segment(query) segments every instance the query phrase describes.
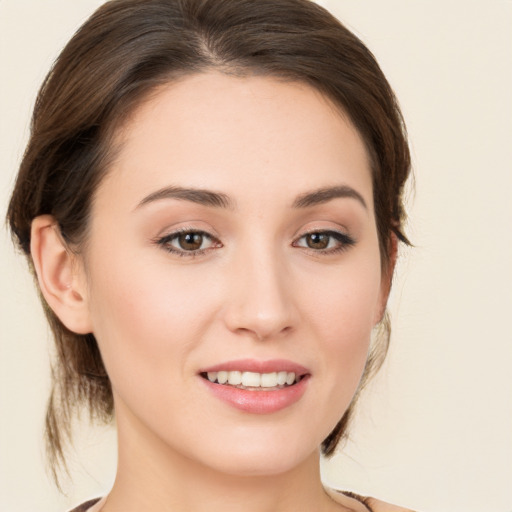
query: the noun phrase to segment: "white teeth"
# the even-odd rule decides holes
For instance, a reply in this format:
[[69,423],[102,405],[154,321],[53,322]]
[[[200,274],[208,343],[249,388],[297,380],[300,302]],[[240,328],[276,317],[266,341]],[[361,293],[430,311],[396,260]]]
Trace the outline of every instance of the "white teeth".
[[237,386],[241,385],[248,388],[272,388],[287,385],[293,385],[296,381],[296,374],[293,372],[288,372],[284,371],[260,374],[255,372],[227,371],[220,371],[218,372],[208,372],[207,377],[210,382],[217,382],[220,384],[227,384]]
[[228,372],[228,383],[231,385],[240,385],[242,382],[242,372],[238,371],[230,371],[232,372]]
[[242,385],[246,387],[260,387],[261,381],[261,374],[253,372],[243,372],[242,377]]
[[277,374],[275,371],[274,373],[262,374],[261,377],[261,387],[264,387],[268,388],[277,386]]
[[287,377],[287,373],[286,371],[282,371],[277,373],[277,384],[279,385],[283,385],[286,383]]
[[287,374],[286,384],[291,385],[295,382],[295,373],[292,372]]

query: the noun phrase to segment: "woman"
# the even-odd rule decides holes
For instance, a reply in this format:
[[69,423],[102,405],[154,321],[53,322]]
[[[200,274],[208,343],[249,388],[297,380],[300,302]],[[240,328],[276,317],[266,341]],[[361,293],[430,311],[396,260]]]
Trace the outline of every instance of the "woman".
[[[323,489],[319,474],[320,450],[330,456],[344,435],[359,391],[381,362],[387,346],[385,312],[399,241],[404,242],[402,192],[411,165],[402,120],[393,93],[370,52],[329,13],[307,0],[112,0],[96,11],[67,45],[44,84],[35,107],[31,136],[7,214],[13,232],[34,270],[58,348],[46,426],[53,468],[64,461],[64,447],[75,406],[86,406],[98,419],[116,418],[119,455],[116,482],[107,497],[82,505],[76,511],[265,510],[404,510],[370,499]],[[384,335],[371,345],[372,331],[381,327]]]

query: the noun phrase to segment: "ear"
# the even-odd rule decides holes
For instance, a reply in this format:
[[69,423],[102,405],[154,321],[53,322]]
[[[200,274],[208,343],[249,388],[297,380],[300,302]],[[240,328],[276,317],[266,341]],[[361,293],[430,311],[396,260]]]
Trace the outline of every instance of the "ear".
[[393,231],[390,235],[388,243],[388,253],[389,255],[385,265],[382,265],[381,280],[381,284],[379,297],[379,301],[374,322],[374,326],[381,322],[384,316],[391,288],[392,280],[397,259],[398,243],[397,237]]
[[69,330],[78,334],[85,334],[90,333],[92,329],[86,296],[86,282],[81,263],[76,255],[72,253],[62,237],[58,224],[52,216],[48,215],[37,216],[32,222],[31,231],[31,253],[37,277],[42,294],[49,306],[61,321]]

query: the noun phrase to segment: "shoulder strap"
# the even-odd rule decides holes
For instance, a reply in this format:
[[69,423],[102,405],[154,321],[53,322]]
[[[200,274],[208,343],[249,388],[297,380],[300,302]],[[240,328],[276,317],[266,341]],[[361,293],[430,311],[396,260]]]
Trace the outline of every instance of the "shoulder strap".
[[369,499],[366,497],[361,496],[352,492],[346,491],[338,491],[348,497],[356,500],[363,504],[367,509],[370,512],[374,512],[373,510],[368,503]]
[[100,500],[100,498],[96,498],[88,501],[84,503],[70,511],[71,512],[88,512],[86,511]]

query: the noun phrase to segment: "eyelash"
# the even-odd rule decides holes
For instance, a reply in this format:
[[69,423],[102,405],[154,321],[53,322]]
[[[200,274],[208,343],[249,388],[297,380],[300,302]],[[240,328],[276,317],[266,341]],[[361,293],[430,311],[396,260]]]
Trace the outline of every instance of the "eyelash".
[[[211,249],[221,247],[222,245],[220,241],[205,231],[195,229],[183,228],[155,240],[156,244],[160,246],[168,252],[181,257],[186,257],[193,258],[204,254]],[[203,249],[191,250],[189,251],[176,248],[170,245],[172,241],[176,240],[179,236],[188,234],[199,235],[211,241],[214,246]]]
[[[222,247],[221,242],[210,234],[204,231],[193,229],[183,228],[155,240],[156,244],[168,252],[181,257],[185,257],[194,258],[203,255],[211,249]],[[294,247],[301,247],[320,256],[337,254],[347,250],[357,243],[352,237],[344,233],[332,230],[314,230],[304,234],[291,244]],[[172,241],[177,240],[179,236],[188,234],[195,235],[199,235],[211,241],[212,246],[204,249],[190,250],[179,249],[170,245]],[[338,244],[335,248],[317,249],[305,246],[297,245],[299,241],[311,235],[325,235],[336,240]]]
[[331,230],[312,230],[302,235],[298,240],[299,241],[311,235],[324,235],[336,240],[339,243],[336,247],[324,249],[316,249],[297,245],[298,242],[293,242],[291,246],[298,247],[302,247],[318,255],[324,256],[337,254],[347,250],[357,242],[352,237],[342,232]]

